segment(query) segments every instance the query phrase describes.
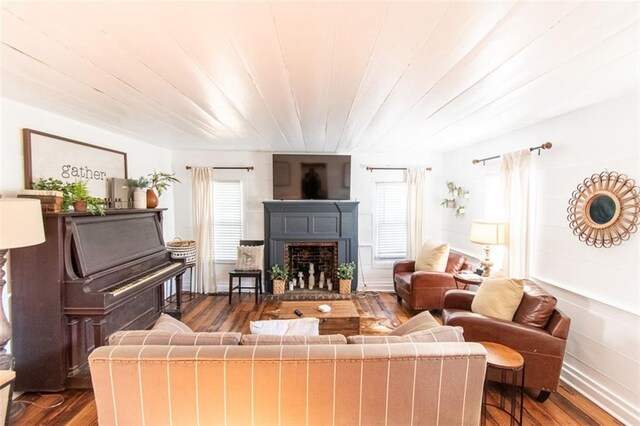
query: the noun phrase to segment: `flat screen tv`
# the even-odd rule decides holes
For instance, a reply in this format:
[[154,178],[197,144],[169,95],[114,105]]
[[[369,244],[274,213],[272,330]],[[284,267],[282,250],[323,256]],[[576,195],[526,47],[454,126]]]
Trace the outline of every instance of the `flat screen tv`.
[[351,156],[347,155],[273,154],[273,199],[278,200],[350,200],[350,180]]

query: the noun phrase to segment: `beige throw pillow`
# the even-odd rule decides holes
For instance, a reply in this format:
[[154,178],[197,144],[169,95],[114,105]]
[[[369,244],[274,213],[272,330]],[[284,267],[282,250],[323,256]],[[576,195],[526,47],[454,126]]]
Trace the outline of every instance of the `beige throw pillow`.
[[178,320],[164,313],[160,315],[160,316],[154,325],[151,329],[156,331],[175,332],[182,332],[189,333],[194,331],[190,327]]
[[237,253],[236,270],[245,271],[254,271],[261,270],[262,266],[264,245],[254,246],[244,246],[242,245],[237,247]]
[[428,240],[423,246],[415,262],[415,271],[422,271],[445,272],[449,255],[449,245],[445,243],[438,243]]
[[511,321],[519,306],[523,296],[523,289],[524,285],[523,280],[510,278],[490,278],[483,281],[478,290],[472,302],[471,308],[472,312],[484,315],[489,317]]
[[429,311],[423,311],[399,326],[390,333],[390,335],[397,336],[401,336],[420,331],[432,329],[441,325],[437,322],[430,313]]

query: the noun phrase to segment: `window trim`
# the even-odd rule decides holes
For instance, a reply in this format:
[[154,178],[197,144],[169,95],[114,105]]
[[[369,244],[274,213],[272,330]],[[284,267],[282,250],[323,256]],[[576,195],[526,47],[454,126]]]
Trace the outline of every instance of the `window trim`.
[[[214,213],[216,204],[215,195],[215,187],[217,182],[239,182],[241,187],[241,231],[240,240],[244,239],[246,234],[246,223],[245,219],[246,215],[246,193],[245,189],[246,185],[245,179],[228,177],[220,178],[214,176],[213,185]],[[214,216],[213,225],[213,260],[215,264],[224,264],[235,265],[238,259],[217,259],[216,255],[215,244],[216,233],[215,230],[215,218]]]
[[[374,202],[373,209],[373,219],[372,258],[372,263],[371,261],[372,268],[378,269],[379,268],[387,268],[399,260],[407,259],[406,244],[405,247],[404,255],[396,258],[378,258],[378,232],[379,228],[378,215],[378,184],[402,184],[406,185],[406,175],[403,174],[403,179],[393,179],[375,180],[373,187],[373,198]],[[405,202],[405,225],[406,227],[406,204]],[[406,202],[406,193],[405,195],[405,200]]]

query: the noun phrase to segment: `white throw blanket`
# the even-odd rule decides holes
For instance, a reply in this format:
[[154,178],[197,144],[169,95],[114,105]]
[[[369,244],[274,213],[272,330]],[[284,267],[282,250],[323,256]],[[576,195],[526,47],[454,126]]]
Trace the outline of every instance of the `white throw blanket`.
[[250,330],[251,334],[266,335],[274,335],[283,336],[287,335],[296,336],[315,336],[319,335],[319,318],[300,318],[302,319],[280,320],[254,321],[250,321]]

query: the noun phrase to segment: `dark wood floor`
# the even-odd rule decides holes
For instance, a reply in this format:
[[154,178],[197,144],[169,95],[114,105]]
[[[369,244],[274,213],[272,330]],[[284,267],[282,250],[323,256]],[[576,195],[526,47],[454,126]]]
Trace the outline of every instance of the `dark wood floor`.
[[[226,295],[202,297],[192,301],[183,320],[196,331],[214,330],[247,332],[250,321],[258,319],[276,307],[277,302],[273,300],[266,300],[255,306],[252,294],[242,295],[242,301],[238,303],[238,296],[234,294],[234,303],[229,305]],[[545,403],[540,404],[530,396],[525,394],[525,404],[524,423],[528,425],[619,425],[620,423],[580,394],[563,384]],[[55,408],[47,409],[32,405],[28,405],[26,412],[14,425],[97,425],[96,410],[92,391],[84,390],[69,390],[60,394],[64,399],[63,403]],[[397,303],[394,295],[385,293],[353,299],[364,320],[361,323],[362,332],[369,334],[387,333],[389,329],[398,325],[410,318],[415,313]],[[53,405],[60,401],[60,395],[47,395],[28,393],[18,398],[45,407]],[[490,409],[486,424],[493,425],[508,424],[508,420],[499,411]],[[496,403],[498,392],[497,388],[492,388],[489,394],[489,401]]]

